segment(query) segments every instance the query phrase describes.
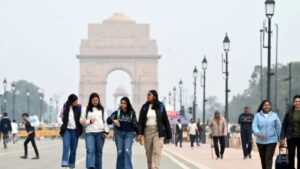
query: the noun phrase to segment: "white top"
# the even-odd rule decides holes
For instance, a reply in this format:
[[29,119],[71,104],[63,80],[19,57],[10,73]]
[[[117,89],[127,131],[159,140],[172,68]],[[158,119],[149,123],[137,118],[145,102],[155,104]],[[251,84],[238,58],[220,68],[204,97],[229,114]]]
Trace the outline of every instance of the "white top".
[[157,124],[156,114],[155,110],[152,109],[152,104],[150,104],[148,110],[147,115],[147,119],[146,126],[156,126]]
[[263,114],[265,117],[266,119],[268,117],[268,113],[263,113]]
[[19,133],[18,128],[18,124],[14,122],[11,123],[12,131],[11,133],[14,134],[18,134]]
[[[69,129],[76,129],[76,124],[75,122],[73,109],[70,107],[69,118],[68,124],[67,127]],[[63,119],[62,121],[63,117],[64,109],[63,107],[59,113],[58,113],[57,117],[57,121],[61,127],[62,123],[63,125]]]
[[[88,112],[88,114],[87,119],[86,116],[86,111],[83,111],[81,115],[80,121],[83,126],[85,126],[85,129],[86,133],[90,133],[103,132],[108,132],[109,130],[109,128],[106,122],[107,117],[108,119],[107,113],[108,112],[104,111],[104,117],[102,117],[102,111],[97,109],[98,108],[93,108],[93,112]],[[95,119],[95,122],[91,124],[91,122],[90,124],[91,119]],[[86,117],[86,123],[81,122],[85,119]]]
[[188,126],[188,130],[190,135],[196,135],[196,130],[197,128],[196,123],[189,123]]
[[177,123],[179,127],[180,131],[182,127],[182,124],[181,123]]

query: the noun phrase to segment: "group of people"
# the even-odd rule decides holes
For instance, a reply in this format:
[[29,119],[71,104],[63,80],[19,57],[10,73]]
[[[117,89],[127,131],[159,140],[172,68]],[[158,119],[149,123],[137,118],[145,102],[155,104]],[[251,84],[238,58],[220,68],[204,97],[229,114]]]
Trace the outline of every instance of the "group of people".
[[290,106],[287,111],[282,122],[282,124],[277,114],[272,109],[271,102],[267,100],[262,101],[255,115],[252,114],[249,107],[245,107],[244,112],[239,117],[238,123],[241,125],[241,136],[244,158],[251,158],[252,144],[252,132],[256,138],[256,143],[259,153],[261,161],[261,165],[263,169],[272,169],[273,157],[278,141],[281,148],[287,148],[288,152],[289,169],[295,169],[295,152],[297,148],[297,169],[300,169],[300,162],[299,164],[300,156],[300,95],[295,95],[293,99],[293,105]]
[[[0,130],[2,134],[3,138],[4,149],[7,149],[7,144],[10,139],[10,134],[12,137],[12,141],[14,145],[17,142],[18,138],[19,128],[17,123],[16,120],[11,121],[9,118],[7,113],[5,112],[4,111],[3,116],[0,121]],[[27,132],[27,136],[24,142],[24,155],[20,157],[27,160],[28,156],[28,143],[31,142],[35,152],[36,156],[31,159],[40,159],[39,154],[35,141],[35,130],[33,126],[31,124],[29,120],[29,114],[25,113],[23,113],[22,116],[22,124],[24,124]]]
[[11,139],[14,145],[17,141],[17,136],[19,132],[18,125],[15,119],[11,123],[11,121],[8,117],[8,115],[5,111],[0,119],[0,142],[1,140],[1,135],[2,137],[3,142],[4,146],[4,150],[5,149],[7,148],[7,144]]
[[146,152],[148,167],[150,169],[160,169],[160,162],[161,152],[163,145],[163,138],[171,139],[171,129],[165,107],[162,102],[159,101],[158,93],[154,90],[150,90],[147,95],[147,102],[141,107],[139,118],[137,119],[136,113],[131,104],[129,98],[123,97],[120,102],[120,107],[108,117],[106,110],[101,103],[99,95],[95,93],[90,94],[89,100],[86,109],[82,111],[82,107],[78,102],[78,97],[72,93],[69,97],[67,101],[64,105],[62,110],[58,115],[58,121],[61,126],[60,134],[63,139],[63,152],[61,166],[64,168],[75,168],[76,151],[78,143],[78,139],[85,130],[86,156],[86,169],[102,169],[102,165],[103,147],[105,143],[105,139],[108,137],[109,131],[108,125],[113,125],[114,136],[117,152],[116,169],[133,169],[131,158],[132,154],[132,146],[134,138],[138,141],[144,140],[144,145]]
[[[297,169],[300,169],[300,99],[300,95],[295,95],[293,99],[293,105],[290,106],[287,111],[282,122],[276,113],[272,109],[271,102],[268,100],[263,100],[259,106],[256,115],[252,114],[250,109],[247,105],[244,109],[244,112],[239,115],[238,122],[240,125],[241,139],[244,159],[252,158],[252,148],[253,144],[252,135],[254,134],[261,161],[262,169],[272,169],[273,157],[277,144],[279,143],[279,148],[287,148],[289,164],[289,169],[295,169],[295,154],[297,154]],[[225,148],[225,140],[228,135],[228,123],[224,117],[222,117],[219,111],[215,111],[214,115],[208,126],[210,130],[212,138],[212,142],[215,153],[217,159],[223,159]],[[192,148],[196,137],[198,128],[193,118],[187,128]],[[176,139],[175,146],[179,143],[182,148],[182,136],[183,128],[179,119],[176,128]]]

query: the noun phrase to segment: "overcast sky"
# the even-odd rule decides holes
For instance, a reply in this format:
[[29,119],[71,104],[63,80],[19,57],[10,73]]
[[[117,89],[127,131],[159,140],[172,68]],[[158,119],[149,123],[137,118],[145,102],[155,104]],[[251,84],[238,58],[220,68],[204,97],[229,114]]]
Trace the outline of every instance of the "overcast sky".
[[[231,91],[230,97],[241,92],[248,87],[248,81],[255,65],[259,63],[259,30],[262,26],[262,22],[265,18],[264,0],[253,0],[249,1],[237,0],[151,0],[50,0],[0,0],[0,80],[6,77],[8,81],[23,79],[30,81],[43,88],[48,98],[54,94],[62,92],[65,96],[71,92],[78,93],[79,69],[79,63],[76,57],[79,52],[80,40],[87,37],[88,23],[100,23],[115,13],[120,12],[124,13],[138,23],[150,23],[150,36],[157,41],[159,52],[162,57],[159,66],[159,87],[161,96],[166,95],[174,85],[178,86],[179,79],[183,79],[184,87],[191,95],[193,82],[192,73],[195,64],[201,71],[201,63],[203,56],[207,56],[208,63],[207,78],[207,94],[217,96],[220,102],[224,104],[224,76],[221,72],[221,55],[223,51],[222,42],[227,31],[231,42],[231,48],[229,54],[229,84]],[[288,1],[276,1],[275,14],[272,21],[279,24],[279,62],[286,63],[292,61],[299,61],[300,18],[299,0],[290,0]],[[264,64],[266,64],[266,49],[264,55]],[[202,88],[198,87],[198,93],[202,93]],[[274,35],[272,41],[276,42]],[[4,90],[1,86],[0,93]],[[109,78],[113,81],[117,79]]]

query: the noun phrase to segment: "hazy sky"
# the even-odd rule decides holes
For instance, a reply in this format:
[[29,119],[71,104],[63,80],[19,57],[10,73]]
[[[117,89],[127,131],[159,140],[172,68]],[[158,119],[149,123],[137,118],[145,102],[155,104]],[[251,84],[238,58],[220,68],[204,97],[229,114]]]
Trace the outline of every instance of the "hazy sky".
[[[87,37],[88,23],[100,23],[105,19],[117,12],[123,12],[138,23],[150,23],[151,38],[157,40],[159,52],[162,56],[159,66],[160,95],[166,95],[175,84],[178,88],[178,82],[181,77],[188,92],[192,95],[193,85],[192,71],[195,65],[201,70],[201,61],[205,54],[208,60],[207,81],[207,95],[217,95],[220,102],[224,103],[224,77],[221,73],[221,55],[223,51],[222,42],[227,31],[232,44],[229,54],[229,83],[231,91],[230,96],[241,92],[248,87],[248,81],[254,66],[259,63],[259,30],[262,26],[262,22],[265,18],[264,0],[253,0],[249,1],[237,0],[150,0],[39,0],[0,0],[0,76],[1,82],[5,76],[9,82],[13,80],[26,79],[45,89],[47,99],[54,94],[62,92],[64,96],[72,92],[78,93],[79,69],[79,63],[76,57],[79,52],[80,40]],[[300,18],[299,0],[290,0],[288,1],[276,1],[275,14],[272,21],[279,24],[279,62],[286,63],[292,61],[299,61]],[[266,49],[264,55],[264,64],[266,64]],[[198,93],[202,93],[202,88],[198,87]],[[0,93],[4,90],[1,86]],[[275,34],[272,41],[275,42]]]

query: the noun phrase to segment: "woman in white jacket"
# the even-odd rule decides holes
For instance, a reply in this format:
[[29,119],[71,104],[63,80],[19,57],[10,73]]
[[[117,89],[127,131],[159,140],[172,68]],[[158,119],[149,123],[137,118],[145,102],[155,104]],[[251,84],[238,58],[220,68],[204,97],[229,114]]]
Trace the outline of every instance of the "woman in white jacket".
[[108,135],[109,128],[108,127],[106,121],[107,117],[107,113],[104,109],[104,108],[101,104],[99,95],[96,93],[92,93],[90,96],[88,105],[85,112],[82,112],[81,118],[80,121],[83,126],[85,126],[85,133],[86,149],[87,153],[86,162],[86,168],[89,169],[102,169],[102,162],[103,148],[105,140],[105,139]]

